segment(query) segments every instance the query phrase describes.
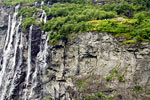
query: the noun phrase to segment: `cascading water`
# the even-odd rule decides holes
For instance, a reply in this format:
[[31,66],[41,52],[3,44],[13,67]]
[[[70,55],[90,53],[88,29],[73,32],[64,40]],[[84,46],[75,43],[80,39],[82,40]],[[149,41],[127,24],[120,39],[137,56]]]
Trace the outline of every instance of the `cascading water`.
[[[48,54],[48,51],[47,51],[49,47],[48,44],[49,39],[48,38],[48,34],[44,32],[42,32],[41,39],[42,39],[41,42],[40,46],[40,50],[36,58],[36,62],[35,71],[33,74],[32,79],[32,87],[30,91],[29,98],[29,99],[32,98],[33,94],[34,96],[34,90],[37,86],[38,85],[37,81],[37,79],[38,81],[37,76],[40,72],[41,70],[43,72],[42,68],[43,69],[46,67],[47,63],[46,61],[48,60],[46,59]],[[47,17],[45,12],[46,11],[42,10],[42,13],[40,20],[42,22],[43,20],[45,24],[46,22]],[[41,2],[41,10],[42,8],[42,5],[44,5],[44,2]],[[42,65],[38,62],[41,62],[42,61],[43,64]],[[39,61],[40,59],[41,61]],[[44,37],[46,38],[43,38]]]
[[16,42],[15,45],[16,43],[15,50],[15,55],[16,55],[14,59],[15,61],[16,59],[16,58],[18,51],[17,53],[17,48],[19,48],[19,60],[17,65],[15,62],[13,66],[16,66],[16,69],[13,70],[14,75],[13,73],[14,76],[11,83],[9,94],[8,96],[11,97],[13,91],[15,87],[14,81],[15,83],[15,79],[17,76],[17,72],[14,70],[18,70],[17,71],[21,69],[19,69],[22,63],[23,59],[22,55],[24,54],[22,53],[23,47],[23,41],[22,32],[20,33],[18,32],[21,24],[22,22],[22,15],[20,18],[20,21],[16,29],[17,30],[16,35],[16,40],[15,38]]
[[32,68],[31,61],[31,48],[32,50],[31,46],[32,38],[32,33],[33,25],[31,25],[30,28],[29,32],[28,45],[28,57],[27,66],[27,70],[26,83],[25,81],[26,86],[25,95],[24,96],[25,100],[27,100],[28,94],[28,87],[30,84],[29,85],[30,80],[31,68]]
[[[1,57],[0,74],[0,100],[42,100],[42,96],[43,88],[40,88],[40,92],[41,94],[38,94],[37,88],[39,88],[39,84],[41,84],[42,80],[43,79],[40,79],[39,75],[43,75],[45,72],[45,68],[47,68],[47,59],[48,55],[49,45],[48,33],[42,31],[40,37],[39,51],[35,57],[33,58],[32,52],[33,53],[35,49],[35,48],[32,47],[33,43],[33,36],[35,39],[33,32],[33,25],[30,26],[29,31],[27,34],[21,32],[21,27],[23,18],[21,15],[18,19],[18,16],[17,16],[20,5],[15,6],[15,11],[13,15],[9,15],[8,26],[5,42],[3,50],[3,56]],[[41,2],[41,8],[42,12],[41,16],[40,21],[46,23],[47,15],[46,17],[46,12],[42,9],[42,5],[44,5],[44,2]],[[35,3],[36,6],[39,3]]]
[[[22,62],[22,49],[23,41],[22,36],[19,31],[20,26],[22,22],[22,17],[20,17],[20,21],[18,23],[17,18],[17,16],[20,5],[17,5],[15,8],[15,14],[14,12],[13,17],[11,21],[11,17],[9,14],[8,29],[6,37],[6,40],[3,51],[2,64],[1,64],[0,81],[0,100],[10,99],[9,98],[11,97],[13,90],[14,92],[15,86],[16,86],[15,81],[17,74],[17,70],[19,70],[19,68]],[[16,60],[19,59],[19,62]],[[19,53],[19,57],[18,55]]]
[[[41,36],[43,36],[41,37],[46,36],[46,38],[42,40],[41,41],[40,49],[39,53],[37,56],[36,61],[36,65],[34,66],[32,66],[31,59],[32,59],[31,55],[32,47],[31,49],[32,37],[32,32],[33,26],[30,27],[28,42],[28,60],[27,65],[28,63],[27,68],[29,69],[27,69],[26,84],[26,88],[24,98],[25,100],[29,100],[27,99],[31,100],[33,99],[33,95],[35,95],[35,91],[38,84],[38,80],[37,77],[40,71],[42,70],[39,68],[43,66],[41,66],[38,64],[39,60],[38,62],[39,57],[38,55],[39,55],[43,57],[45,58],[43,59],[42,59],[44,64],[43,68],[42,69],[46,66],[46,57],[45,59],[47,52],[46,54],[48,47],[48,34],[45,34],[43,31],[42,34]],[[42,14],[40,19],[41,23],[43,20],[45,24],[46,22],[47,17],[45,12],[46,11],[42,10]],[[41,9],[43,4],[44,6],[44,2],[41,2]],[[33,74],[31,71],[31,70],[33,67],[34,71]],[[43,46],[42,42],[43,43],[45,44],[43,48]],[[32,75],[30,74],[32,73]]]
[[[45,65],[41,65],[40,68],[42,69],[46,69],[45,68],[47,65],[47,61],[46,63],[47,59],[46,60],[47,57],[46,56],[48,55],[48,51],[47,51],[49,47],[48,42],[49,42],[48,33],[42,32],[41,39],[43,39],[43,41],[41,43],[40,47],[40,51],[38,55],[37,56],[37,60],[42,60],[37,62],[39,62],[44,61],[42,63]],[[41,21],[45,21],[43,22],[46,23],[47,19],[46,13],[43,9],[42,12]],[[40,4],[42,5],[45,3],[43,2]],[[38,65],[40,65],[39,63]],[[42,72],[44,72],[43,70]],[[42,67],[43,68],[41,68],[41,67]]]
[[[46,17],[46,13],[43,9],[42,11],[42,15],[40,19],[41,23],[43,20],[45,24],[46,23],[47,15]],[[42,5],[44,5],[44,2],[42,0],[41,4],[41,8],[42,10]]]
[[[4,76],[7,64],[7,58],[11,55],[11,51],[13,39],[13,34],[14,36],[15,32],[16,18],[18,11],[19,6],[17,6],[15,10],[15,12],[13,16],[12,23],[12,25],[10,26],[11,21],[11,17],[9,16],[8,31],[6,37],[6,41],[3,51],[3,64],[1,66],[2,69],[0,75],[0,86],[2,86],[2,84],[3,76]],[[11,27],[11,31],[10,30]]]

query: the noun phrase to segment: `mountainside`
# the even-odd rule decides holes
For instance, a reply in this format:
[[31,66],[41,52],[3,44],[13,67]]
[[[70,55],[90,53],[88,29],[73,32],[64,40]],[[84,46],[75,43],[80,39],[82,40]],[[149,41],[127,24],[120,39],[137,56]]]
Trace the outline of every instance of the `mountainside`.
[[11,1],[7,0],[0,4],[0,100],[150,100],[150,32],[149,2],[145,0],[143,2],[136,0],[129,1],[125,0],[108,1],[104,0],[86,0],[88,1],[80,0],[47,0],[43,1],[39,0],[17,0]]

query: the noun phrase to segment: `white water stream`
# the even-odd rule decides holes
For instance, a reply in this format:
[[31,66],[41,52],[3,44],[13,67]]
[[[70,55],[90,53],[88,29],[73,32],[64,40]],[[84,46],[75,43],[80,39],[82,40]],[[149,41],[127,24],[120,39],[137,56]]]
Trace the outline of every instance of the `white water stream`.
[[[33,34],[33,25],[30,26],[28,35],[22,32],[21,33],[21,28],[23,17],[21,16],[20,15],[19,19],[17,15],[20,7],[20,5],[18,5],[15,7],[15,11],[13,15],[9,15],[8,26],[7,34],[6,35],[5,42],[3,50],[3,54],[1,58],[1,62],[0,69],[1,67],[0,74],[0,100],[11,100],[13,97],[17,96],[21,96],[17,98],[21,98],[18,100],[35,100],[33,96],[35,96],[36,92],[36,87],[37,89],[39,83],[38,75],[41,74],[45,73],[45,71],[44,71],[47,66],[47,58],[49,46],[49,42],[48,33],[46,33],[42,31],[40,40],[40,44],[39,51],[35,59],[34,65],[33,62],[32,51],[36,48],[32,48]],[[46,23],[47,18],[46,13],[42,8],[42,5],[44,5],[44,2],[41,2],[41,8],[42,12],[41,16],[40,21]],[[26,61],[24,61],[25,59],[24,55],[28,55],[26,57]],[[39,3],[35,3],[36,6]],[[25,46],[27,43],[27,49],[26,46]],[[20,80],[21,82],[21,83],[19,82]],[[18,89],[21,88],[21,90]],[[27,53],[24,52],[26,51]],[[26,39],[25,37],[26,35]]]
[[18,62],[16,61],[18,53],[19,53],[20,57],[21,56],[23,55],[19,52],[18,51],[19,46],[22,45],[22,40],[21,40],[22,38],[20,34],[19,29],[22,23],[22,18],[21,16],[19,21],[17,21],[17,16],[20,5],[18,5],[15,7],[15,11],[12,18],[11,17],[9,14],[8,27],[8,28],[6,36],[6,41],[4,45],[2,61],[1,69],[0,74],[0,87],[1,91],[0,96],[0,100],[4,100],[10,96],[11,96],[13,89],[14,91],[15,86],[15,82],[14,82],[16,77],[15,77],[17,73],[16,74],[16,69],[18,69],[20,64],[18,64],[22,62],[20,58],[20,61]]

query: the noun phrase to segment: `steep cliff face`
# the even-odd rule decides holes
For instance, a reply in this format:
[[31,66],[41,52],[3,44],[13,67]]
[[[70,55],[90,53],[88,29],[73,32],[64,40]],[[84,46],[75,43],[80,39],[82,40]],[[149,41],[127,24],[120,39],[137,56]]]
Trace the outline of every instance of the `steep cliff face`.
[[[136,45],[129,47],[122,46],[114,37],[106,33],[86,32],[74,36],[74,38],[64,42],[59,45],[55,46],[51,46],[50,51],[51,56],[51,60],[49,65],[48,74],[47,78],[51,78],[51,82],[47,83],[48,89],[52,95],[52,97],[60,98],[64,95],[69,95],[64,92],[69,92],[70,96],[71,97],[67,97],[67,100],[71,99],[73,97],[82,100],[89,96],[89,95],[93,95],[99,92],[103,93],[107,96],[114,95],[114,100],[148,100],[149,98],[148,94],[145,94],[145,92],[148,93],[150,84],[149,81],[150,57],[150,50],[149,43],[144,43],[140,46]],[[97,100],[96,95],[94,100]],[[69,90],[66,91],[66,89],[71,89]],[[70,87],[73,89],[68,88]],[[56,93],[53,92],[56,91]]]
[[[21,28],[22,18],[18,18],[16,14],[19,8],[19,5],[13,15],[8,16],[9,8],[5,9],[1,7],[0,18],[0,49],[3,49],[2,56],[0,56],[2,58],[0,66],[1,71],[0,78],[0,100],[66,100],[121,100],[149,100],[150,98],[150,43],[142,43],[141,45],[135,44],[122,45],[120,42],[111,35],[107,33],[89,32],[85,32],[77,34],[70,38],[59,42],[57,45],[49,44],[48,33],[44,32],[37,26],[31,26],[26,32],[22,32]],[[41,14],[38,16],[42,16],[42,12]],[[11,27],[9,30],[9,26]]]

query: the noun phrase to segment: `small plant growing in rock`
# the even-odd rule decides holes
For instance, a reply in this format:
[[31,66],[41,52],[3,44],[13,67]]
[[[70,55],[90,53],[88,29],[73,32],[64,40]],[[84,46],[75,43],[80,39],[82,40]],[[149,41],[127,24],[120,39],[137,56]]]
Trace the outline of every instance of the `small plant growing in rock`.
[[50,100],[52,98],[48,96],[44,98]]
[[105,99],[106,97],[104,94],[100,93],[96,93],[95,96],[99,97],[97,98]]
[[145,93],[148,95],[150,95],[150,90],[146,90]]
[[106,76],[105,80],[108,81],[106,82],[112,81],[112,77],[110,76]]
[[119,67],[117,67],[113,68],[110,72],[110,75],[106,76],[105,80],[108,82],[109,81],[115,80],[114,79],[114,77],[118,77],[117,78],[119,82],[124,82],[124,78],[122,74],[121,76],[118,72]]
[[139,93],[142,89],[143,88],[139,85],[136,85],[133,89],[134,94],[135,93]]

